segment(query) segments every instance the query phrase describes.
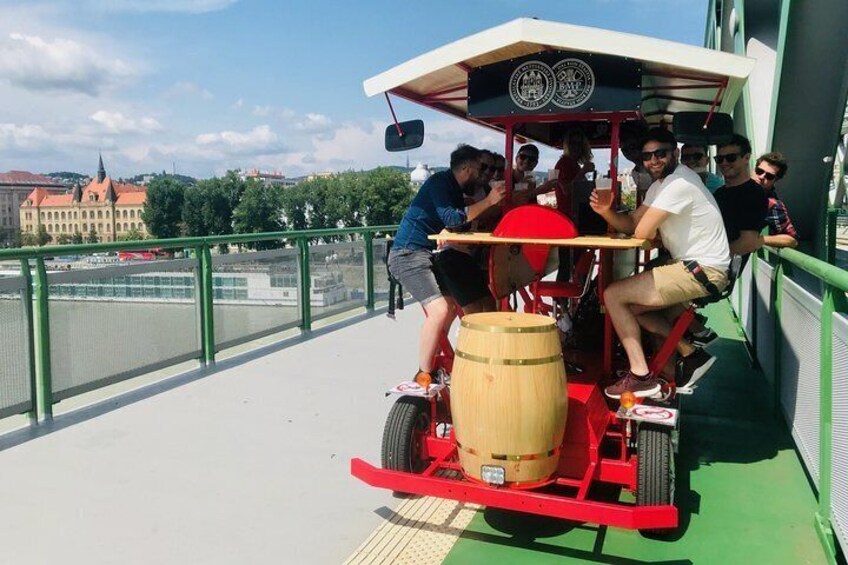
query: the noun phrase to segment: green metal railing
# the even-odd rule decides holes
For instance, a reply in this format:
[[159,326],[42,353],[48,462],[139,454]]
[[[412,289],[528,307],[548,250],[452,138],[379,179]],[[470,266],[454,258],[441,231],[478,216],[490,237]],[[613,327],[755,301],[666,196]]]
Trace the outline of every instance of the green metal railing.
[[106,252],[133,251],[154,249],[171,250],[190,250],[197,262],[197,278],[195,289],[199,307],[199,320],[201,355],[198,360],[205,365],[214,364],[216,353],[213,290],[213,249],[220,245],[245,244],[274,241],[295,246],[298,250],[300,327],[304,333],[312,330],[311,282],[310,273],[310,241],[322,238],[338,238],[361,237],[365,248],[365,308],[372,311],[375,306],[375,264],[373,255],[375,234],[391,234],[398,226],[375,226],[352,229],[327,229],[166,239],[75,245],[60,245],[32,248],[0,250],[0,261],[19,260],[21,275],[25,284],[23,295],[28,325],[27,329],[30,354],[30,376],[33,404],[32,420],[38,422],[51,419],[54,401],[51,362],[50,325],[50,286],[45,258],[73,255],[82,256]]
[[[835,313],[848,314],[848,301],[845,296],[848,291],[848,272],[804,253],[788,248],[776,250],[768,247],[769,254],[776,259],[771,262],[774,270],[770,289],[773,302],[773,342],[774,408],[777,415],[781,413],[782,368],[781,363],[783,338],[790,327],[785,326],[783,297],[785,277],[793,275],[793,269],[800,269],[815,277],[821,285],[821,299],[819,341],[820,348],[819,383],[819,457],[818,510],[815,517],[816,529],[831,563],[836,563],[837,550],[832,521],[833,481],[833,388],[834,381],[833,318]],[[757,262],[765,259],[762,251],[751,260],[752,282],[751,301],[757,293],[756,282]],[[828,213],[829,261],[835,241],[835,213]],[[767,353],[756,351],[757,317],[754,312],[752,323],[752,335],[748,337],[758,356]],[[848,454],[841,454],[843,458],[848,458]]]

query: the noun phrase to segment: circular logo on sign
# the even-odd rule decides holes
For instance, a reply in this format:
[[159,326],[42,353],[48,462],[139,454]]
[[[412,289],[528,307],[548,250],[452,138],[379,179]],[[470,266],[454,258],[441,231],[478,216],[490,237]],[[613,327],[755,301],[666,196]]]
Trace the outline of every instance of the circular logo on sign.
[[551,99],[554,94],[554,88],[555,80],[553,70],[547,65],[539,61],[528,61],[517,67],[510,77],[509,90],[512,101],[521,108],[527,110],[534,110],[545,106]]
[[643,406],[636,406],[631,410],[632,414],[638,417],[658,421],[668,420],[672,419],[673,415],[669,410],[659,407],[647,406],[641,405]]
[[587,101],[593,92],[595,85],[595,76],[590,66],[581,60],[569,58],[555,64],[553,70],[556,80],[556,85],[553,97],[553,103],[562,108],[569,109],[578,107]]

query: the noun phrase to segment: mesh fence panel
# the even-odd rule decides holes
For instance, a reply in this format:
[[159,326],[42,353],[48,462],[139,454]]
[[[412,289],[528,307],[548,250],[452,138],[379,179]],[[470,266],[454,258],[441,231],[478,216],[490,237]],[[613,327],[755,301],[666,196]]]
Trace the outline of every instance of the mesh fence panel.
[[213,299],[216,347],[221,349],[297,326],[301,323],[300,292],[300,275],[297,249],[281,249],[277,250],[240,253],[213,257]]
[[365,254],[365,241],[350,242],[310,246],[311,303],[313,316],[315,320],[366,305]]
[[768,381],[774,383],[774,319],[772,290],[773,268],[763,261],[758,261],[756,276],[757,293],[756,316],[756,342],[755,346],[758,360]]
[[819,405],[820,385],[819,381],[820,359],[820,314],[821,302],[788,278],[784,278],[782,302],[783,307],[782,318],[785,324],[790,320],[792,331],[783,331],[781,351],[781,400],[788,423],[814,483],[818,486],[819,474],[819,430],[820,414]]
[[389,284],[386,263],[386,251],[387,245],[385,239],[374,239],[373,245],[374,285],[375,301],[375,305],[387,304],[388,300]]
[[848,401],[848,330],[848,319],[843,315],[833,314],[833,336],[832,340],[833,354],[832,374],[833,378],[832,408],[833,412],[833,427],[832,465],[833,473],[831,509],[833,514],[834,531],[844,551],[848,550]]
[[193,259],[157,261],[141,265],[129,265],[53,274],[48,275],[49,295],[51,362],[54,397],[58,400],[199,356],[199,312],[196,300],[196,263]]
[[27,319],[24,289],[25,281],[21,276],[0,279],[0,417],[27,411],[32,409],[32,397],[30,372],[31,360],[29,350],[29,323]]

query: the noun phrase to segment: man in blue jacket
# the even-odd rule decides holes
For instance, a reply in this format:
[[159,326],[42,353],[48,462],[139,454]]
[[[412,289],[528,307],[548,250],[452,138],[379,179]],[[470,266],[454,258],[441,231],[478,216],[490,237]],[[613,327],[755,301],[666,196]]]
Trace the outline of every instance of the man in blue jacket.
[[[454,299],[446,295],[445,285],[438,280],[433,264],[433,252],[437,245],[427,237],[448,229],[456,228],[473,220],[490,207],[497,205],[503,198],[505,191],[503,187],[492,189],[484,199],[466,208],[463,194],[473,192],[481,172],[481,150],[467,145],[460,145],[450,156],[450,169],[434,174],[422,185],[404,216],[395,237],[388,263],[390,272],[423,307],[426,315],[419,342],[419,369],[415,381],[428,383],[432,381],[433,361],[438,349],[441,336],[449,327],[454,318],[455,304]],[[457,276],[452,282],[451,288],[466,284],[475,285],[462,294],[470,295],[480,292],[479,284]]]

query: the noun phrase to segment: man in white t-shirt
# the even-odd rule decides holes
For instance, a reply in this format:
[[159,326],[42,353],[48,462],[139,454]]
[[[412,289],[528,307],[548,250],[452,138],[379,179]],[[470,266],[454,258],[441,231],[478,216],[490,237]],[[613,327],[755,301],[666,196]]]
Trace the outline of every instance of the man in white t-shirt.
[[[590,199],[590,206],[619,232],[631,234],[638,238],[654,239],[658,232],[672,259],[666,264],[611,284],[604,291],[604,304],[628,357],[630,369],[619,373],[619,381],[605,389],[607,396],[618,399],[626,390],[640,397],[649,397],[659,392],[660,388],[656,375],[650,374],[641,343],[641,327],[660,335],[668,335],[672,326],[667,317],[658,311],[699,298],[719,293],[727,284],[727,270],[732,259],[721,215],[715,200],[693,170],[679,164],[679,152],[675,138],[670,132],[659,127],[649,131],[642,144],[641,160],[654,181],[648,190],[642,205],[633,213],[615,212],[608,203],[600,203],[594,191]],[[677,387],[692,386],[710,367],[716,359],[703,350],[681,344],[678,349],[683,357],[679,366]]]

